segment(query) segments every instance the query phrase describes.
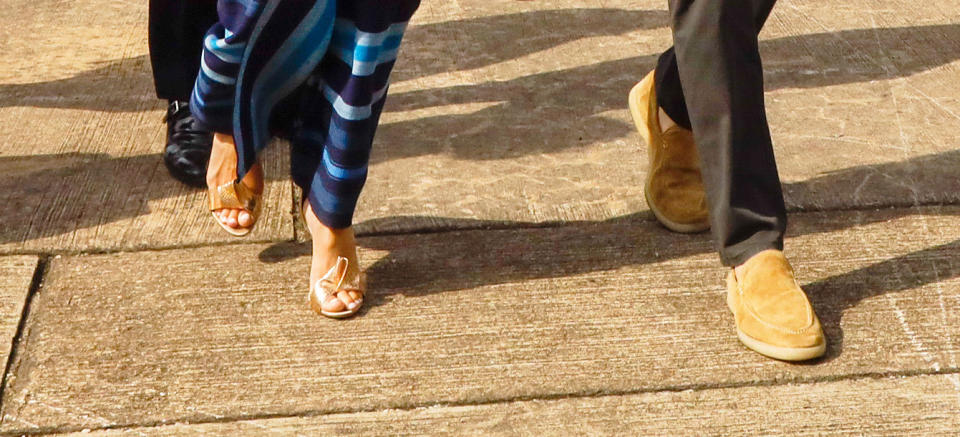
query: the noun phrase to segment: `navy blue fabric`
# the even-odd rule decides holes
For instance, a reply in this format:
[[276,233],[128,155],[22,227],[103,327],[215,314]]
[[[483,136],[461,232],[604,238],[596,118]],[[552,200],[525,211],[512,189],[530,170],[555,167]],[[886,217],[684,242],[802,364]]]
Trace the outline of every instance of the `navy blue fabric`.
[[407,22],[418,7],[420,0],[334,0],[288,1],[219,0],[220,22],[211,28],[205,41],[203,58],[191,101],[195,117],[214,131],[234,134],[239,159],[238,176],[243,177],[273,136],[283,131],[291,140],[293,151],[291,162],[293,179],[303,190],[320,220],[330,228],[350,227],[358,198],[366,179],[370,151],[387,92],[389,79]]

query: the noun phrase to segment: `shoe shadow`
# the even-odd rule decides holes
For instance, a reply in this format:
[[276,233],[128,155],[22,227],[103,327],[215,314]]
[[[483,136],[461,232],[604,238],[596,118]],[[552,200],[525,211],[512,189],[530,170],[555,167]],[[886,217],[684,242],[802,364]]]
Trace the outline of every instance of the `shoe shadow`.
[[[395,294],[413,297],[535,279],[562,277],[595,271],[613,270],[624,266],[650,263],[712,251],[712,245],[707,235],[676,235],[661,227],[641,213],[598,222],[575,222],[556,227],[545,227],[539,224],[461,219],[444,219],[446,224],[458,230],[447,232],[416,233],[388,236],[362,236],[357,243],[363,248],[388,252],[386,256],[367,268],[368,284],[374,298],[370,301],[374,306],[383,302],[384,297]],[[311,255],[310,242],[286,242],[272,245],[261,252],[259,258],[262,262],[272,263]],[[403,217],[384,220],[421,222],[431,221],[433,217]],[[430,253],[431,266],[427,269],[418,264],[426,250]],[[377,226],[379,220],[370,220],[357,227]],[[469,232],[479,228],[485,232]]]
[[841,326],[844,312],[867,298],[914,289],[960,277],[960,263],[956,263],[956,255],[960,249],[960,239],[949,243],[914,252],[887,260],[862,268],[804,285],[804,287],[815,307],[829,341],[829,347],[827,355],[814,363],[830,361],[842,355],[844,343],[844,332]]

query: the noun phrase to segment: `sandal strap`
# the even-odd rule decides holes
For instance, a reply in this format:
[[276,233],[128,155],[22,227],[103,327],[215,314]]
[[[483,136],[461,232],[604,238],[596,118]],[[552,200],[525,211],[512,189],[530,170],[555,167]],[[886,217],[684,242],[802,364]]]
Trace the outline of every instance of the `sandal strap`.
[[320,279],[315,284],[312,291],[318,294],[321,302],[325,302],[329,296],[334,296],[341,291],[355,291],[364,294],[364,275],[360,272],[348,281],[346,279],[349,269],[349,261],[346,257],[338,256],[336,264]]
[[257,202],[259,196],[251,189],[241,183],[235,181],[231,181],[217,187],[215,192],[211,188],[209,198],[211,211],[227,208],[232,209],[244,209],[251,213],[256,210]]

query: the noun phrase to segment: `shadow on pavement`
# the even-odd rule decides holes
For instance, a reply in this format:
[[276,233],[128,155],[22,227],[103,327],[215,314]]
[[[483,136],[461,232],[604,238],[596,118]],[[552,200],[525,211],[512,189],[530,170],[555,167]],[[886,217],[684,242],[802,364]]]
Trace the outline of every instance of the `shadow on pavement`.
[[913,289],[927,285],[949,280],[960,276],[960,266],[957,255],[960,250],[960,240],[914,252],[887,260],[859,269],[804,285],[812,301],[830,342],[830,349],[824,360],[832,360],[842,353],[844,338],[841,322],[844,311],[855,306],[863,300],[871,297]]
[[854,166],[824,173],[813,178],[798,182],[783,183],[783,189],[788,209],[792,211],[803,210],[797,205],[815,205],[819,209],[840,209],[854,205],[858,208],[873,207],[909,207],[920,204],[960,203],[960,177],[956,177],[960,162],[960,150],[950,150],[940,153],[918,156],[902,161],[880,164]]
[[81,109],[108,112],[136,112],[153,110],[161,107],[162,103],[155,97],[149,57],[144,55],[134,57],[104,61],[100,67],[92,70],[86,71],[69,78],[43,82],[20,84],[0,84],[0,107],[27,107]]
[[404,37],[403,49],[391,81],[396,82],[442,73],[476,69],[522,57],[581,39],[600,36],[619,35],[639,30],[663,28],[669,25],[669,14],[664,10],[627,10],[611,8],[577,8],[572,9],[546,10],[482,17],[411,26]]
[[[485,103],[492,105],[468,114],[440,115],[382,125],[379,141],[374,163],[448,151],[459,158],[484,160],[554,152],[588,143],[626,137],[633,129],[630,125],[601,115],[608,110],[626,110],[625,94],[634,83],[654,65],[657,54],[648,54],[496,82],[412,91],[392,95],[387,110],[406,111],[446,105]],[[360,242],[391,253],[368,269],[373,289],[413,296],[537,278],[552,278],[654,262],[714,251],[707,235],[677,236],[637,214],[601,222],[582,222],[545,232],[496,232],[445,234],[432,259],[444,268],[410,263],[422,249],[416,241],[434,238],[423,234],[407,239],[365,238]],[[98,153],[70,153],[58,155],[0,157],[0,200],[6,206],[0,214],[0,243],[24,242],[149,213],[147,202],[183,192],[172,179],[147,180],[144,175],[165,175],[159,154],[117,158]],[[505,15],[411,27],[395,79],[402,80],[482,67],[521,57],[585,37],[618,34],[666,26],[667,16],[663,11],[627,11],[615,9],[572,9]],[[960,59],[960,52],[943,42],[960,40],[960,24],[853,30],[778,38],[762,42],[768,89],[820,87],[910,76]],[[108,61],[101,67],[67,79],[29,84],[0,84],[0,107],[19,106],[87,109],[101,111],[141,111],[155,108],[147,56]],[[960,273],[946,254],[958,248],[956,241],[807,285],[833,341],[830,357],[839,356],[843,341],[840,320],[843,312],[865,298],[954,277]],[[788,198],[821,197],[860,186],[861,194],[882,201],[896,192],[906,206],[937,199],[937,193],[960,194],[956,169],[960,167],[960,150],[887,164],[853,167],[784,186]],[[265,250],[260,258],[267,263],[309,254],[309,244],[282,243]],[[451,219],[435,219],[463,228],[538,226],[534,224]],[[806,232],[828,232],[866,223],[824,222]],[[911,210],[894,210],[869,217],[883,221],[910,214]],[[425,218],[386,218],[412,230]],[[624,222],[639,223],[643,231],[625,239]],[[555,261],[545,265],[537,254],[551,254]],[[359,225],[379,227],[375,220]]]
[[[539,223],[409,216],[370,220],[357,225],[358,231],[399,229],[408,232],[488,230],[484,232],[461,232],[438,234],[414,234],[409,238],[360,238],[362,247],[388,251],[388,255],[367,269],[371,288],[380,294],[370,301],[375,305],[383,300],[382,296],[396,293],[409,296],[461,290],[526,280],[563,277],[597,271],[610,271],[626,266],[649,264],[715,251],[709,234],[685,235],[672,233],[656,224],[647,211],[603,221],[569,222],[567,226],[536,230],[544,225]],[[889,164],[853,167],[801,182],[784,185],[787,191],[823,197],[843,189],[850,190],[859,186],[864,195],[897,193],[901,189],[909,192],[900,208],[892,208],[861,215],[851,222],[848,214],[841,218],[825,214],[816,216],[819,221],[790,227],[788,237],[833,232],[913,215],[914,200],[926,200],[941,192],[957,193],[960,188],[954,171],[960,166],[960,151],[951,151]],[[949,256],[957,253],[960,241],[910,254],[806,285],[831,341],[831,347],[824,361],[840,356],[844,344],[840,323],[843,312],[866,298],[946,280],[960,275],[960,264],[953,263]],[[261,261],[269,263],[310,255],[310,243],[280,243],[265,249],[260,255]],[[430,265],[421,264],[425,243],[431,252]],[[957,210],[949,209],[944,214],[957,214]],[[529,232],[519,232],[518,228],[531,228]],[[544,253],[551,263],[542,263]],[[722,278],[717,278],[717,286],[722,287]]]
[[[598,222],[574,222],[567,226],[543,229],[532,223],[515,223],[462,219],[443,219],[452,229],[489,229],[483,232],[458,232],[434,234],[414,234],[398,237],[360,237],[361,247],[389,252],[367,270],[371,293],[370,306],[382,304],[387,296],[395,294],[412,297],[536,279],[558,278],[598,271],[613,271],[622,267],[649,264],[696,255],[713,253],[715,249],[709,234],[686,235],[669,232],[651,220],[645,212]],[[919,251],[849,272],[804,285],[821,319],[830,342],[829,354],[813,363],[833,360],[841,355],[843,347],[842,315],[846,310],[871,297],[915,288],[960,276],[960,264],[953,261],[960,246],[957,242]],[[855,220],[834,218],[828,214],[816,215],[817,222],[805,222],[802,227],[793,226],[787,238],[808,234],[832,232],[892,220],[916,213],[909,209],[888,209],[859,217]],[[260,261],[270,263],[311,255],[310,243],[288,243],[275,244],[261,252]],[[405,220],[416,223],[436,219],[428,217],[383,218],[395,225]],[[717,276],[715,284],[718,289],[723,287],[722,277]],[[359,225],[381,227],[373,220]],[[625,284],[625,293],[640,284]],[[530,226],[525,232],[516,228]]]
[[[625,110],[628,89],[654,66],[658,53],[654,53],[520,77],[515,79],[396,93],[389,96],[386,111],[406,111],[453,105],[479,104],[482,108],[468,113],[435,115],[381,125],[371,163],[431,154],[449,153],[461,159],[486,160],[555,152],[624,137],[634,130],[630,124],[602,115],[609,110]],[[623,34],[640,29],[666,27],[669,18],[664,11],[637,11],[599,8],[538,11],[412,26],[394,76],[394,82],[446,72],[474,69],[522,57],[586,37]],[[960,25],[933,25],[817,33],[764,40],[761,45],[767,70],[766,89],[810,88],[910,76],[960,59],[960,52],[943,42],[960,39]],[[157,109],[147,56],[108,61],[104,66],[67,79],[29,84],[0,84],[0,105],[89,109],[101,111],[140,111]]]
[[[651,29],[667,25],[668,17],[666,11],[639,11],[603,8],[536,11],[412,26],[407,32],[400,64],[393,75],[393,82],[445,72],[477,68],[524,56],[575,40],[594,36],[622,34],[640,29]],[[21,106],[86,109],[100,111],[132,112],[155,109],[153,81],[149,56],[140,56],[107,61],[100,67],[66,79],[26,84],[0,84],[0,106]]]
[[[556,152],[588,144],[603,143],[626,136],[634,130],[633,125],[603,115],[606,111],[625,110],[628,90],[653,67],[659,54],[649,54],[525,76],[510,80],[428,89],[390,94],[387,111],[421,110],[440,105],[482,104],[482,109],[462,114],[442,114],[381,125],[372,158],[374,163],[429,154],[448,153],[460,159],[487,160]],[[942,41],[960,40],[960,25],[926,26],[848,30],[832,33],[807,34],[762,41],[761,46],[767,71],[766,90],[785,88],[813,88],[910,76],[960,59],[960,52]],[[873,51],[877,46],[898,49],[895,55]],[[399,69],[413,68],[402,61]],[[408,46],[410,54],[417,50]]]
[[[149,202],[194,191],[169,177],[159,154],[113,157],[103,153],[66,153],[57,155],[0,156],[0,202],[5,206],[0,212],[0,244],[23,242],[68,233],[150,213]],[[269,172],[268,179],[287,178],[286,173]]]

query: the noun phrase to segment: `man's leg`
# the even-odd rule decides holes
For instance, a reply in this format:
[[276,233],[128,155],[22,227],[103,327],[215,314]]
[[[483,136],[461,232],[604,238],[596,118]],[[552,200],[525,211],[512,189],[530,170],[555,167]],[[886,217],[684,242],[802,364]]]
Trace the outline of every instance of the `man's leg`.
[[188,104],[199,66],[205,32],[217,21],[215,0],[149,0],[149,32],[150,54],[155,86],[158,97],[169,101],[167,114],[165,119],[168,125],[164,161],[172,175],[180,181],[195,186],[204,186],[205,172],[211,149],[212,134],[196,125],[189,111]]
[[150,56],[156,90],[158,98],[168,100],[189,101],[199,68],[204,36],[208,29],[217,22],[216,1],[210,0],[149,0],[149,34]]
[[[655,78],[657,102],[662,110],[668,115],[672,122],[688,130],[692,130],[678,70],[675,48],[671,47],[658,58]],[[762,29],[774,6],[775,0],[759,2],[754,9],[753,21],[758,33]]]
[[[685,104],[702,163],[702,172],[710,211],[711,225],[724,265],[737,266],[764,249],[782,249],[786,218],[781,188],[765,113],[762,70],[757,36],[775,0],[741,0],[735,1],[671,0],[677,69]],[[680,125],[687,121],[677,105],[671,105],[667,98],[660,101],[665,112]]]
[[[668,228],[677,232],[700,232],[710,227],[701,173],[700,160],[693,140],[692,129],[678,68],[675,48],[671,47],[660,56],[653,74],[635,87],[630,96],[631,108],[638,128],[650,144],[650,161],[646,191],[647,201],[659,221]],[[757,34],[763,26],[773,7],[775,0],[755,1],[750,7],[753,21]],[[653,129],[660,132],[648,132]],[[647,102],[652,107],[646,108]],[[718,237],[718,242],[725,240]],[[648,101],[652,96],[654,101]]]
[[758,47],[758,33],[776,0],[670,0],[675,48],[661,57],[655,80],[658,108],[682,128],[691,129],[699,153],[712,230],[717,242],[722,262],[732,268],[727,279],[728,305],[734,314],[739,338],[748,347],[762,354],[784,360],[805,360],[823,355],[826,344],[820,324],[804,292],[798,286],[791,267],[782,254],[786,217],[781,188],[765,113],[762,68]]

